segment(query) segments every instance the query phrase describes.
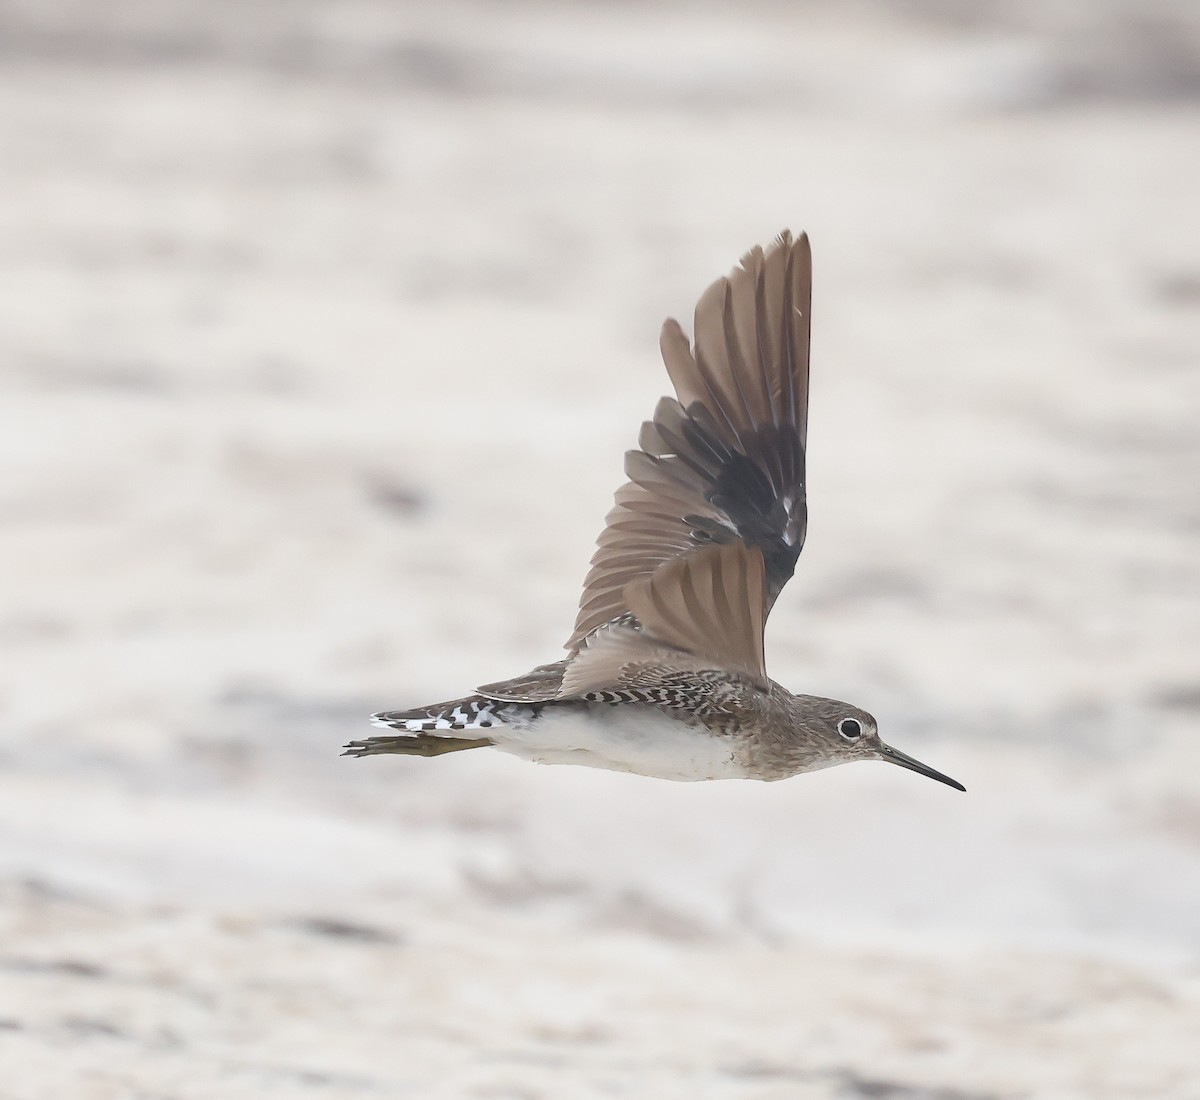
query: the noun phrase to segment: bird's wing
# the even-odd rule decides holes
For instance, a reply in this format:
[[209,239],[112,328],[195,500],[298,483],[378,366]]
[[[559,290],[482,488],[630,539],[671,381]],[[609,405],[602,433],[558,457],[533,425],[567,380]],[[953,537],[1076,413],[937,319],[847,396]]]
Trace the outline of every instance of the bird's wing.
[[738,682],[768,689],[763,654],[765,568],[760,550],[738,543],[708,546],[671,560],[650,576],[631,581],[627,595],[633,621],[610,623],[594,632],[574,656],[536,668],[524,676],[477,687],[478,695],[504,702],[536,703],[581,699],[595,692],[614,701],[639,699],[673,705],[687,705],[686,693],[677,691],[681,677],[690,681],[698,674],[710,681]]
[[[812,256],[807,239],[784,233],[765,251],[755,247],[729,276],[718,280],[701,296],[695,311],[695,345],[692,349],[676,321],[665,322],[659,345],[678,398],[661,399],[653,419],[642,426],[638,449],[627,452],[625,470],[630,480],[618,490],[585,582],[576,624],[566,648],[578,655],[589,636],[614,621],[641,625],[656,638],[680,649],[701,653],[706,629],[745,603],[754,601],[750,623],[739,622],[716,647],[730,664],[763,679],[761,628],[778,594],[792,574],[803,543],[806,524],[805,471]],[[725,601],[691,609],[685,622],[679,612],[692,597]],[[728,647],[737,638],[737,653]]]
[[568,661],[558,698],[578,698],[594,693],[619,695],[632,689],[666,689],[676,683],[677,674],[704,674],[711,680],[739,681],[766,690],[769,686],[763,658],[764,598],[765,573],[761,551],[740,542],[727,545],[706,546],[668,562],[649,576],[633,580],[626,588],[627,601],[638,626],[620,621],[606,625],[590,635],[579,652]]
[[692,698],[680,682],[694,683],[695,678],[769,688],[763,653],[765,571],[761,551],[740,541],[726,545],[710,545],[669,561],[651,575],[630,582],[626,594],[633,621],[610,623],[591,634],[578,653],[567,659],[538,667],[521,677],[477,687],[478,694],[497,701],[529,703],[582,699],[595,693],[611,701],[642,701],[686,707]]

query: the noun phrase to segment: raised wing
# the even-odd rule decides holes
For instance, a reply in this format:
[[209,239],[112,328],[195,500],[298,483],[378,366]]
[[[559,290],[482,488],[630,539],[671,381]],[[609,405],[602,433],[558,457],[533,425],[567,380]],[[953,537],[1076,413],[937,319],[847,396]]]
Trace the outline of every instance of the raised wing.
[[768,686],[764,653],[764,632],[766,613],[764,560],[759,548],[737,542],[727,545],[709,545],[664,563],[652,575],[633,580],[626,586],[626,601],[646,634],[697,657],[704,665],[739,673],[765,690]]
[[[812,257],[806,235],[794,239],[785,231],[766,252],[756,246],[727,278],[718,279],[701,297],[695,311],[695,345],[692,349],[676,321],[665,322],[659,344],[678,399],[663,398],[639,435],[639,449],[627,452],[625,470],[630,480],[618,490],[585,583],[576,625],[566,647],[576,654],[589,636],[612,621],[640,622],[659,640],[695,652],[683,629],[668,636],[671,606],[684,596],[673,590],[701,564],[714,600],[719,591],[728,611],[749,600],[755,601],[752,629],[740,622],[729,636],[740,638],[746,647],[727,658],[757,678],[761,674],[761,628],[778,594],[792,574],[803,543],[806,525],[805,472]],[[722,553],[684,569],[671,565],[709,547],[734,547],[754,548],[758,556]],[[728,588],[734,576],[747,586],[740,595]],[[702,607],[692,626],[711,617]],[[757,630],[757,651],[749,639]]]
[[531,703],[602,696],[657,702],[663,705],[691,705],[692,696],[676,691],[681,676],[742,683],[768,691],[763,651],[765,570],[760,550],[741,542],[703,547],[667,562],[652,575],[631,582],[626,593],[636,624],[621,621],[610,623],[591,634],[573,657],[536,668],[525,676],[482,686],[476,692],[494,700]]

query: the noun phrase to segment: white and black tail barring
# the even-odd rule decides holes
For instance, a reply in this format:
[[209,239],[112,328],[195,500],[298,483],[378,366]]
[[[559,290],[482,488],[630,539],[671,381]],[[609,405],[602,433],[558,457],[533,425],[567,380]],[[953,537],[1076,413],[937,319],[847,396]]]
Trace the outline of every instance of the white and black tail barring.
[[454,736],[457,732],[486,731],[513,721],[527,721],[534,716],[537,707],[494,700],[479,694],[460,699],[408,710],[380,712],[372,715],[372,724],[398,732],[389,736],[375,736],[347,744],[343,755],[358,756],[389,753],[429,756],[491,745],[492,741],[487,736],[469,737]]

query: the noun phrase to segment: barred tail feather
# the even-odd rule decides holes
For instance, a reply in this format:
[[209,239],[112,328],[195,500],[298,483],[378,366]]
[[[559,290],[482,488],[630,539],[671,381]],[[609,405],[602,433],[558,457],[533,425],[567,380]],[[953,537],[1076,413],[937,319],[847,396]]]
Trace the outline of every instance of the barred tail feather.
[[492,699],[477,695],[409,710],[380,712],[372,715],[372,724],[409,733],[426,733],[472,729],[484,729],[501,724],[502,718],[498,712],[502,704]]
[[372,715],[372,724],[399,732],[386,736],[378,736],[348,742],[342,755],[361,756],[389,753],[430,756],[491,745],[492,741],[486,736],[476,738],[452,736],[457,731],[482,730],[503,724],[498,712],[505,704],[480,696],[469,697],[410,710],[380,712]]

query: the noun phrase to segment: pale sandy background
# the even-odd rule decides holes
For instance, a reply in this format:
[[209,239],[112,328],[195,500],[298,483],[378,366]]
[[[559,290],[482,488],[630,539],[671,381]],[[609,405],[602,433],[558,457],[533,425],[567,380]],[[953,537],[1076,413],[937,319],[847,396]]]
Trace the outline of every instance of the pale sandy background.
[[[1200,1097],[1200,24],[1190,3],[415,6],[321,2],[7,3],[0,21],[0,1099],[323,1097],[972,1100]],[[878,714],[889,740],[966,782],[965,796],[896,769],[861,764],[776,785],[673,785],[475,753],[433,761],[339,759],[369,710],[450,696],[556,656],[626,448],[665,385],[656,330],[749,247],[786,225],[811,232],[817,260],[809,549],[768,630],[772,674],[794,688],[852,698]]]

